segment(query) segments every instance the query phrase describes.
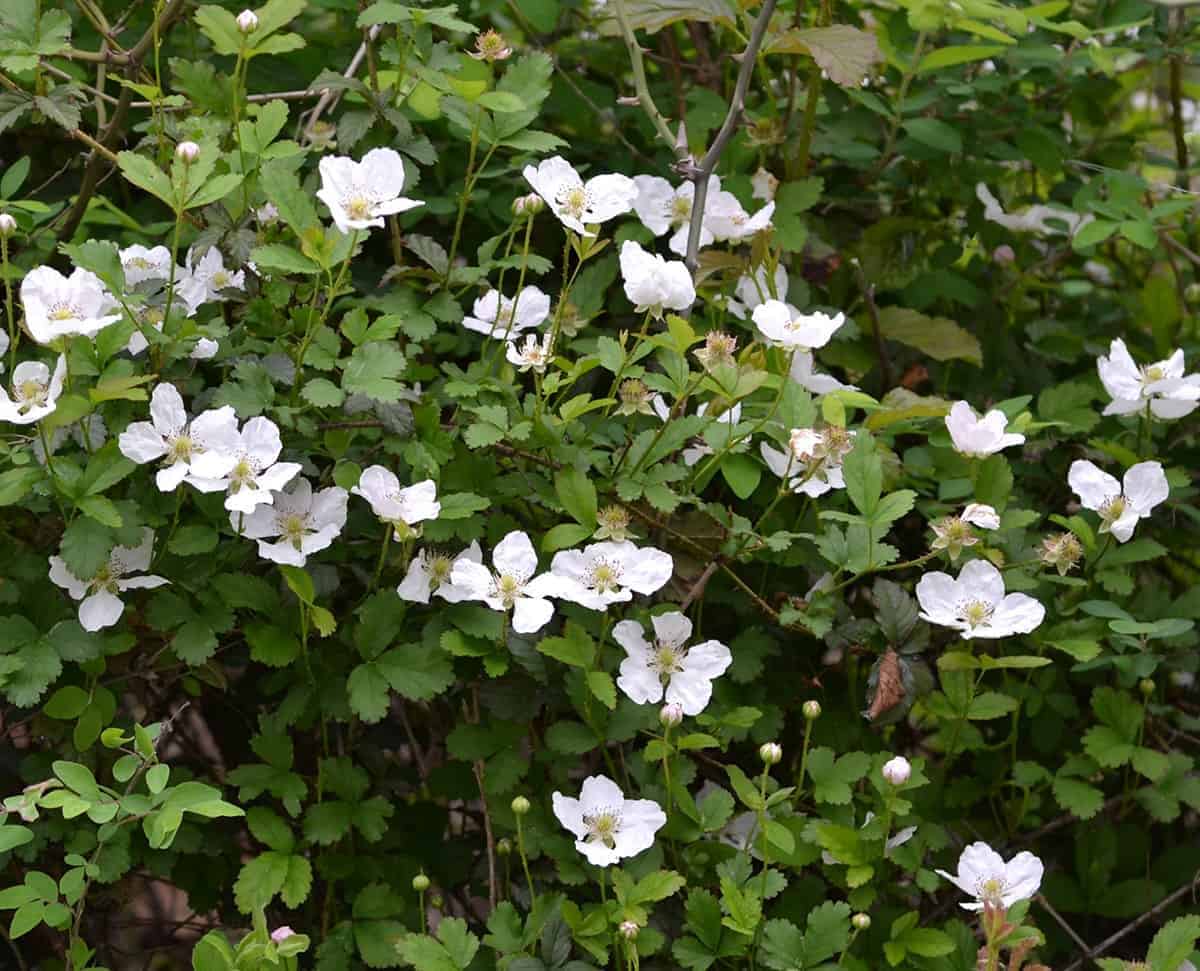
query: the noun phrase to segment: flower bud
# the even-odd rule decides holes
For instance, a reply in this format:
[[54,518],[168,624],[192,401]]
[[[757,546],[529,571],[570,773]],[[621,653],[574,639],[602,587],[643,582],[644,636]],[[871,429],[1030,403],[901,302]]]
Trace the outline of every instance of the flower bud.
[[820,703],[815,700],[809,700],[804,703],[802,707],[803,717],[809,721],[813,721],[820,717],[822,710]]
[[859,931],[866,931],[871,925],[871,919],[869,915],[865,913],[860,912],[853,915],[851,923],[854,928]]
[[412,887],[415,892],[422,893],[428,890],[430,886],[430,880],[427,875],[420,873],[412,878]]
[[882,774],[885,780],[894,786],[901,786],[909,780],[911,773],[911,766],[908,760],[902,756],[896,756],[882,766]]
[[624,939],[631,941],[637,938],[640,928],[638,924],[631,920],[624,920],[619,926],[620,933]]
[[252,10],[246,9],[237,15],[236,21],[238,29],[242,34],[249,34],[255,31],[259,25],[259,20],[256,14]]
[[760,757],[766,765],[774,765],[779,763],[782,758],[782,747],[777,743],[769,742],[763,744],[759,750]]
[[541,212],[545,207],[544,201],[536,192],[514,198],[511,209],[514,216],[533,216]]
[[511,854],[512,850],[512,842],[507,838],[502,838],[497,841],[496,848],[497,854],[501,856],[507,856]]
[[11,236],[17,230],[17,223],[14,217],[10,213],[0,213],[0,236],[5,237]]
[[531,805],[528,799],[523,796],[517,796],[512,801],[511,806],[512,812],[518,816],[524,816],[530,811]]
[[1016,261],[1016,253],[1011,246],[1006,244],[1002,244],[993,251],[992,257],[994,262],[999,265],[1009,265]]
[[1139,690],[1143,697],[1148,698],[1154,694],[1155,690],[1155,684],[1153,680],[1148,678],[1142,678],[1139,683]]
[[673,727],[677,726],[683,721],[684,714],[682,707],[679,703],[669,703],[664,705],[660,711],[660,722],[665,727]]
[[288,926],[284,925],[271,932],[270,937],[273,942],[279,943],[293,936],[297,933]]
[[175,154],[178,159],[185,164],[190,164],[196,160],[200,153],[200,148],[198,144],[190,140],[181,142],[176,147]]

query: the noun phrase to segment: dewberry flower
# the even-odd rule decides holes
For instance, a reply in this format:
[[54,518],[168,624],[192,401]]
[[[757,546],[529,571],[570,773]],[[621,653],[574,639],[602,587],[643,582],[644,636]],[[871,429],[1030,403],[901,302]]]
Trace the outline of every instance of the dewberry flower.
[[114,625],[123,614],[124,604],[118,594],[131,589],[151,589],[170,583],[165,578],[155,575],[141,575],[149,568],[152,558],[154,531],[144,527],[141,541],[137,547],[116,546],[111,552],[107,561],[94,576],[84,579],[77,577],[59,556],[50,556],[50,580],[67,591],[74,600],[80,601],[78,616],[80,625],[86,630],[93,632]]
[[450,603],[457,603],[471,598],[469,591],[455,585],[451,579],[454,566],[461,561],[482,564],[482,554],[478,541],[472,541],[469,547],[453,557],[446,553],[430,549],[421,549],[411,560],[404,578],[397,588],[397,593],[403,600],[427,604],[433,594]]
[[442,508],[436,497],[436,484],[430,478],[402,489],[397,476],[383,466],[373,465],[362,472],[358,483],[349,491],[366,499],[370,504],[373,512],[379,519],[393,528],[395,537],[399,541],[420,535],[419,523],[437,518]]
[[816,372],[812,351],[796,350],[791,357],[790,378],[810,393],[820,395],[840,390],[857,390],[856,386],[846,384],[827,374]]
[[1169,485],[1160,463],[1152,461],[1138,463],[1128,468],[1121,483],[1088,460],[1075,460],[1069,469],[1068,482],[1084,507],[1097,512],[1101,518],[1100,533],[1110,533],[1120,544],[1128,541],[1132,536],[1138,521],[1151,515],[1153,509],[1168,498]]
[[541,325],[547,318],[550,308],[550,297],[534,285],[522,289],[515,299],[504,297],[495,289],[490,290],[474,302],[472,315],[464,317],[463,326],[470,330],[492,337],[506,337]]
[[752,197],[765,202],[773,201],[780,182],[772,173],[760,167],[751,178]]
[[760,444],[760,453],[770,469],[785,482],[791,491],[815,498],[831,490],[845,487],[842,466],[845,455],[851,450],[855,433],[838,426],[830,426],[819,432],[814,429],[793,429],[790,434],[788,453],[784,453],[765,442]]
[[631,518],[627,510],[620,506],[610,505],[600,509],[597,514],[597,528],[593,537],[598,540],[611,540],[617,542],[623,542],[631,538],[632,532],[630,528]]
[[1074,568],[1083,556],[1083,551],[1078,539],[1072,533],[1060,533],[1045,537],[1041,543],[1039,558],[1044,565],[1056,568],[1060,576],[1064,576]]
[[236,455],[240,442],[235,411],[229,406],[209,410],[189,421],[181,396],[173,384],[164,383],[157,385],[151,396],[150,408],[151,422],[131,422],[119,436],[118,445],[122,454],[135,463],[142,464],[161,459],[165,466],[156,473],[156,486],[163,492],[171,492],[192,473],[194,460],[211,452],[205,466],[209,478],[223,478],[236,464]]
[[787,270],[782,264],[777,263],[773,274],[769,275],[766,264],[759,264],[751,275],[742,275],[735,286],[734,297],[729,299],[727,305],[729,312],[739,319],[746,319],[754,310],[767,301],[774,299],[782,302],[786,302],[789,285]]
[[1030,632],[1041,624],[1045,615],[1045,607],[1033,598],[1021,593],[1006,594],[1002,575],[996,567],[986,560],[978,559],[966,563],[957,579],[943,572],[926,573],[916,585],[916,595],[921,608],[921,617],[932,623],[958,630],[963,639],[983,638],[992,639]]
[[538,374],[544,373],[552,358],[551,342],[553,335],[545,334],[540,341],[536,335],[526,333],[523,345],[518,346],[516,341],[508,341],[506,349],[506,359],[522,372],[532,370]]
[[99,331],[120,319],[120,313],[113,313],[117,305],[98,277],[89,270],[76,267],[68,278],[49,266],[39,266],[30,271],[21,282],[20,296],[25,312],[25,326],[34,341],[44,345],[58,338],[74,336],[94,337]]
[[272,503],[274,494],[281,490],[302,471],[301,463],[279,461],[282,445],[278,427],[272,420],[259,416],[247,421],[228,451],[216,452],[210,449],[194,457],[187,481],[201,492],[227,491],[224,508],[233,512],[250,513],[259,505]]
[[23,362],[14,367],[11,383],[11,396],[0,386],[0,420],[21,425],[32,424],[54,412],[63,388],[66,372],[66,357],[59,354],[53,374],[45,363],[30,361]]
[[711,206],[706,205],[705,217],[716,241],[737,242],[751,237],[771,226],[776,203],[770,201],[752,215],[748,214],[732,193],[722,190],[716,193]]
[[1011,446],[1023,444],[1026,436],[1015,433],[1006,433],[1008,418],[999,410],[992,410],[980,418],[967,402],[959,401],[954,404],[945,419],[955,450],[968,457],[982,458],[1000,451]]
[[653,643],[647,640],[643,626],[635,621],[623,620],[613,627],[613,637],[627,654],[621,663],[617,685],[636,704],[656,704],[665,699],[668,705],[680,705],[682,715],[699,715],[711,700],[713,680],[722,675],[733,661],[729,647],[717,640],[709,640],[691,647],[686,646],[694,630],[691,621],[681,612],[671,612],[651,617],[654,634]]
[[170,251],[164,246],[149,248],[135,244],[119,251],[119,256],[124,272],[125,283],[132,287],[146,281],[166,280],[170,279],[171,257]]
[[463,559],[456,559],[450,574],[451,583],[466,593],[468,599],[483,601],[495,611],[513,611],[512,626],[517,633],[533,633],[541,629],[552,617],[554,609],[548,597],[555,596],[559,583],[548,574],[536,576],[537,556],[530,539],[524,532],[511,531],[498,543],[492,555],[494,569],[490,570],[480,562]]
[[574,168],[559,155],[540,162],[537,166],[527,165],[523,171],[524,178],[546,203],[565,226],[584,236],[596,236],[585,227],[605,222],[631,210],[637,197],[638,191],[633,179],[619,174],[608,174],[596,176],[584,182]]
[[673,561],[671,555],[652,547],[639,548],[629,541],[621,542],[603,542],[589,545],[582,550],[562,550],[553,557],[549,578],[553,584],[550,594],[579,604],[593,610],[604,610],[613,603],[630,601],[634,593],[648,595],[657,591],[669,581],[673,573]]
[[585,778],[578,800],[556,791],[552,797],[553,810],[560,823],[576,837],[575,848],[594,865],[606,868],[624,858],[635,856],[653,845],[655,834],[666,822],[666,816],[661,807],[652,800],[627,800],[619,787],[604,775]]
[[[657,237],[675,229],[668,244],[670,250],[680,256],[685,255],[690,228],[695,186],[690,180],[674,188],[669,181],[659,176],[640,175],[633,178],[638,194],[632,206],[641,223]],[[707,223],[708,213],[720,188],[720,179],[714,175],[709,177],[705,216],[701,222],[699,244],[701,248],[710,245],[715,238]]]
[[176,283],[177,294],[183,302],[190,317],[203,303],[225,299],[224,290],[245,290],[245,270],[232,271],[226,268],[221,252],[214,246],[210,246],[197,261],[195,249],[188,250],[184,268]]
[[960,515],[946,517],[932,524],[935,537],[930,549],[937,550],[946,550],[952,562],[957,560],[964,548],[976,545],[979,541],[971,527],[976,526],[989,530],[998,529],[1000,524],[999,516],[991,505],[972,503],[966,506]]
[[647,252],[636,241],[626,240],[621,247],[619,259],[625,294],[634,305],[637,312],[648,312],[661,319],[664,309],[685,310],[695,301],[695,291],[690,273],[682,261],[668,261],[659,255]]
[[937,873],[954,884],[975,900],[961,905],[965,910],[981,911],[985,905],[1000,909],[1006,909],[1018,901],[1032,898],[1039,890],[1044,870],[1041,859],[1027,851],[1021,852],[1007,862],[985,842],[975,842],[966,847],[959,858],[957,872],[953,875],[939,869]]
[[[340,533],[346,522],[348,494],[343,488],[333,486],[314,493],[307,479],[297,478],[287,490],[274,492],[271,504],[258,505],[250,514],[231,513],[231,526],[242,535],[258,541],[258,554],[271,562],[300,567],[305,565],[308,556],[327,548]],[[279,537],[276,542],[265,542],[271,537]]]
[[405,173],[403,161],[398,152],[389,148],[376,148],[367,152],[359,162],[345,156],[324,156],[319,164],[322,185],[315,195],[327,205],[338,230],[344,234],[353,231],[385,226],[384,217],[406,211],[425,204],[403,196]]
[[792,307],[780,300],[770,298],[752,310],[752,319],[765,339],[782,347],[799,351],[809,351],[824,346],[845,321],[844,314],[838,313],[834,318],[818,311],[807,315],[798,312]]
[[1160,419],[1175,419],[1185,416],[1200,406],[1200,374],[1184,375],[1184,352],[1178,348],[1168,359],[1138,367],[1122,339],[1113,339],[1108,357],[1101,355],[1097,362],[1099,376],[1112,401],[1103,411],[1103,415],[1122,415],[1147,412]]

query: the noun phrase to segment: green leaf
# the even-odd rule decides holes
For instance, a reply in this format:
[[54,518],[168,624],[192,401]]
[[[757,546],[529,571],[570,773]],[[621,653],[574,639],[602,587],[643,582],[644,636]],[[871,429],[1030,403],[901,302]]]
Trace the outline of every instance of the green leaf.
[[890,305],[879,310],[880,332],[887,338],[917,349],[938,361],[961,359],[982,367],[982,349],[979,340],[950,319],[939,317],[931,317],[914,310]]
[[1071,240],[1072,248],[1077,251],[1082,251],[1090,248],[1109,238],[1119,227],[1118,223],[1097,219],[1084,224],[1076,231]]
[[852,795],[851,785],[866,775],[870,767],[870,758],[865,752],[851,752],[836,759],[832,749],[819,747],[810,751],[807,766],[807,771],[814,784],[814,797],[817,801],[840,805],[850,803]]
[[321,266],[293,248],[284,244],[274,243],[255,247],[250,253],[250,257],[258,267],[270,271],[308,275],[316,274],[321,271]]
[[1147,961],[1150,965],[1151,971],[1176,971],[1183,962],[1188,960],[1200,936],[1200,916],[1188,915],[1168,921],[1154,936],[1147,955]]
[[848,25],[838,24],[833,26],[789,30],[778,36],[768,47],[768,51],[774,53],[808,53],[833,82],[842,87],[859,88],[872,65],[882,57],[874,34]]
[[933,118],[919,117],[906,121],[903,126],[908,135],[921,144],[948,154],[962,153],[963,145],[958,129],[946,123]]
[[395,344],[380,342],[372,342],[356,347],[343,373],[342,388],[348,393],[360,393],[382,402],[394,402],[399,400],[404,389],[402,384],[396,380],[405,371],[407,364],[403,353]]
[[869,519],[873,516],[879,503],[882,487],[882,463],[879,457],[874,439],[867,432],[860,432],[855,439],[854,447],[844,459],[843,468],[846,490],[851,501],[861,514]]
[[95,576],[108,561],[109,555],[116,543],[116,538],[111,528],[89,518],[76,518],[66,529],[61,540],[60,553],[68,569],[79,579],[87,580]]
[[824,189],[824,180],[819,177],[810,177],[800,180],[787,182],[778,187],[775,198],[776,208],[772,220],[776,240],[787,252],[798,252],[804,247],[808,233],[802,214],[812,208],[819,200]]
[[123,151],[118,154],[118,165],[127,180],[158,198],[174,211],[177,205],[174,190],[169,176],[155,165],[150,159],[130,151]]
[[616,686],[612,678],[606,671],[588,671],[586,677],[588,687],[593,696],[599,700],[610,710],[614,710],[617,702]]
[[81,715],[91,700],[91,696],[80,687],[71,685],[59,689],[48,699],[43,708],[44,715],[59,720],[71,720]]
[[581,627],[569,621],[565,626],[563,636],[541,638],[536,645],[538,651],[565,664],[586,669],[591,668],[594,662],[595,646],[590,636]]
[[300,655],[300,642],[292,633],[270,624],[258,622],[253,622],[246,625],[244,629],[245,638],[251,649],[251,656],[254,660],[272,667],[282,667],[291,663]]
[[447,689],[454,681],[454,670],[449,658],[440,653],[431,651],[421,644],[406,644],[394,648],[377,658],[375,663],[393,690],[409,700],[418,701],[429,700]]
[[578,523],[588,528],[589,532],[596,528],[597,520],[597,495],[595,487],[586,473],[573,466],[559,471],[555,477],[555,487],[557,495],[564,508]]
[[965,64],[996,57],[1005,53],[1007,47],[1000,45],[955,45],[934,50],[922,58],[916,73],[923,74]]

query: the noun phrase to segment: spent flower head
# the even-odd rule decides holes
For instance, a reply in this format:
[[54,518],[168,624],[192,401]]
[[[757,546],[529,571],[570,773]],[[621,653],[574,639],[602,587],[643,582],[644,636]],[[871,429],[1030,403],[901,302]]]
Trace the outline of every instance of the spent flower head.
[[475,50],[468,53],[472,58],[490,63],[509,58],[513,52],[513,49],[502,35],[493,28],[476,35]]
[[632,538],[630,513],[622,506],[610,505],[601,508],[597,514],[597,529],[593,535],[596,540],[611,540],[615,542],[623,542]]
[[1053,534],[1045,537],[1042,541],[1039,554],[1040,561],[1048,567],[1054,567],[1062,577],[1068,574],[1078,563],[1082,559],[1083,553],[1082,545],[1074,534],[1068,532]]

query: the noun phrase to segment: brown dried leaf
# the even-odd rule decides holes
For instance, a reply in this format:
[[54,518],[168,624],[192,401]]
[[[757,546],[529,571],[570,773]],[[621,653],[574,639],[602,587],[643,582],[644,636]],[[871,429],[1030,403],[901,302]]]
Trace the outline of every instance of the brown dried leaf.
[[867,712],[868,719],[872,721],[904,700],[906,695],[901,672],[899,655],[893,650],[889,648],[878,661],[876,690]]

